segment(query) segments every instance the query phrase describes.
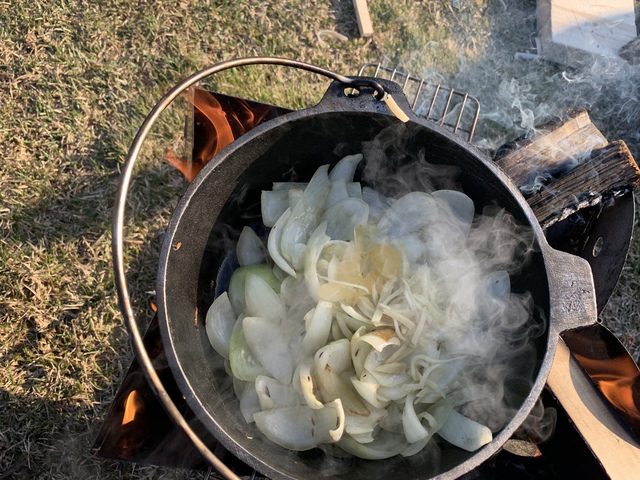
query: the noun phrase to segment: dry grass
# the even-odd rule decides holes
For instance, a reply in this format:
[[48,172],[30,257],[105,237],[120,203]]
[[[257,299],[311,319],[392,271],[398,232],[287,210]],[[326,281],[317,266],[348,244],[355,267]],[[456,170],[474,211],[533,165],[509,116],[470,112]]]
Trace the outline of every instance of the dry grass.
[[[197,478],[201,475],[94,459],[89,449],[132,356],[117,308],[111,266],[111,211],[121,164],[138,126],[159,96],[185,76],[214,62],[240,56],[275,55],[299,59],[351,75],[365,61],[381,61],[451,81],[460,65],[483,54],[491,27],[481,1],[378,1],[369,3],[377,34],[371,39],[359,39],[351,1],[192,2],[100,0],[34,1],[0,0],[0,286],[0,478]],[[140,166],[131,200],[131,221],[126,230],[131,287],[142,319],[148,317],[154,283],[156,255],[170,211],[185,182],[161,161],[153,143],[147,159]],[[247,85],[253,97],[285,106],[299,107],[317,101],[327,82],[304,74],[264,69],[222,75],[215,83],[220,90],[247,96]],[[636,317],[640,254],[637,245],[608,316],[620,319],[617,329],[638,350]],[[317,32],[324,29],[335,30],[349,37],[349,41],[319,41]],[[156,133],[160,137],[174,126],[169,122]]]

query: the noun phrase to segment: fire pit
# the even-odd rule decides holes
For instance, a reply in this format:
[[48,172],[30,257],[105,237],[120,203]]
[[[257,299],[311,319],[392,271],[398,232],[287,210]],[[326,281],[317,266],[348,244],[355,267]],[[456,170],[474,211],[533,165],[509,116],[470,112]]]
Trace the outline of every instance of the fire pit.
[[[133,394],[129,393],[126,398],[125,402],[125,406],[130,409],[135,408],[131,406],[136,404],[136,400],[138,396],[137,394]],[[125,422],[123,422],[125,425],[129,423],[129,421]],[[196,438],[196,441],[199,441],[199,438]],[[126,414],[126,410],[125,408],[125,412]]]

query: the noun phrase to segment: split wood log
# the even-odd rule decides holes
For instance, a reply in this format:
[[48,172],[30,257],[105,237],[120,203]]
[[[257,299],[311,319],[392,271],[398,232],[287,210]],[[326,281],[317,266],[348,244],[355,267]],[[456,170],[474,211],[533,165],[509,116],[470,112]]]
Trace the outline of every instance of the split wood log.
[[542,227],[546,228],[584,208],[596,205],[605,200],[620,196],[640,186],[640,170],[624,142],[616,141],[608,144],[606,139],[591,121],[587,112],[583,110],[572,113],[573,117],[562,125],[550,124],[538,128],[534,137],[529,140],[516,141],[511,148],[502,150],[494,159],[497,165],[508,174],[528,200]]
[[531,197],[527,200],[543,229],[547,228],[557,222],[563,220],[579,210],[596,205],[605,200],[621,196],[640,186],[640,171],[625,142],[617,140],[604,147],[593,150],[589,161],[581,164]]
[[544,172],[554,171],[569,163],[577,163],[578,159],[587,155],[595,148],[607,145],[607,140],[591,121],[588,114],[584,109],[573,113],[571,118],[561,125],[553,123],[538,127],[533,139],[516,141],[508,151],[498,154],[494,160],[498,166],[504,170],[520,188],[534,183],[537,176]]

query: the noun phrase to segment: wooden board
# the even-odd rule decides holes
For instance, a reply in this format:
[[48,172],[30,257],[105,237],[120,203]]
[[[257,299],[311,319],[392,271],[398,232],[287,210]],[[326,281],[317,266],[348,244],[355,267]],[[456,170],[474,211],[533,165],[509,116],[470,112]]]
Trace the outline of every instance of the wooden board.
[[587,61],[595,55],[616,58],[621,48],[636,37],[634,0],[538,0],[537,5],[538,34],[541,46],[540,55],[547,59],[569,65]]
[[373,27],[366,0],[353,0],[353,3],[357,20],[360,33],[361,37],[367,37],[372,36],[374,32]]
[[640,478],[640,446],[633,436],[622,427],[605,402],[597,392],[594,385],[570,353],[564,342],[560,339],[547,382],[548,387],[566,411],[580,434],[585,440],[612,480],[627,480]]

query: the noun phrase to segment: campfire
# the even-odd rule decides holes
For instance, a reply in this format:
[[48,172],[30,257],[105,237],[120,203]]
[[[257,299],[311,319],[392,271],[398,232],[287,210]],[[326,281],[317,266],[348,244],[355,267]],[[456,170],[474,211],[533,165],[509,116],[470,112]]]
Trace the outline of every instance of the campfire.
[[[391,79],[401,84],[414,112],[472,142],[480,118],[480,137],[475,140],[520,190],[553,248],[584,258],[591,266],[599,310],[606,304],[624,264],[633,222],[633,190],[640,185],[640,171],[625,141],[610,141],[592,122],[586,110],[564,111],[559,115],[541,115],[530,107],[528,90],[510,106],[520,110],[524,134],[503,144],[489,137],[481,122],[480,104],[474,97],[381,65],[368,64],[361,71],[372,66],[375,77]],[[640,374],[636,365],[613,335],[599,324],[570,329],[583,324],[578,317],[583,311],[583,296],[588,288],[567,275],[566,280],[570,284],[562,304],[574,321],[563,334],[541,403],[524,425],[519,437],[508,441],[501,452],[476,470],[520,467],[562,471],[554,457],[561,450],[565,458],[577,458],[587,451],[593,452],[581,467],[592,476],[596,470],[604,475],[622,474],[618,465],[633,450],[640,432]],[[181,153],[167,148],[166,159],[191,183],[209,162],[226,147],[262,123],[286,113],[284,109],[223,95],[195,85],[182,93],[189,105],[185,133],[188,147]],[[116,402],[120,430],[144,420],[147,400],[143,385],[122,389]],[[554,31],[558,12],[549,1],[550,9],[539,9],[542,40],[538,53],[555,56],[563,38]],[[113,429],[99,437],[103,450],[120,451],[118,455],[137,460],[143,447],[131,452],[130,443]],[[596,405],[599,410],[598,420],[613,434],[593,433],[583,421]],[[173,400],[197,431],[199,423],[178,393]],[[233,468],[247,468],[218,446],[215,454]],[[501,122],[500,109],[490,98],[490,111],[486,118]],[[166,366],[161,367],[168,385],[176,387]],[[204,318],[196,307],[194,325],[197,329]],[[499,87],[517,91],[523,87],[513,82]],[[213,445],[217,444],[200,428],[201,438]],[[610,446],[621,439],[623,443],[617,452]],[[520,54],[520,58],[537,58],[532,54]],[[616,231],[628,232],[628,236],[612,235]],[[566,447],[569,436],[574,448]],[[396,101],[384,98],[388,106]],[[379,101],[381,90],[374,88]],[[363,94],[358,88],[350,94]],[[173,246],[177,251],[184,241]]]
[[[627,196],[638,184],[640,177],[637,166],[623,142],[608,143],[591,123],[586,112],[577,112],[570,121],[557,125],[548,125],[539,129],[537,137],[511,145],[499,151],[494,160],[514,179],[528,199],[541,224],[546,228],[563,222],[582,210],[595,209],[602,210],[608,202]],[[223,148],[261,122],[285,112],[270,106],[213,93],[196,87],[186,96],[193,108],[193,145],[189,154],[181,157],[167,150],[167,160],[190,181]],[[620,374],[596,359],[590,359],[576,354],[577,358],[589,372],[606,372],[593,374],[594,379],[612,404],[625,411],[630,419],[637,419],[637,407],[634,403],[633,379],[614,377]],[[144,412],[140,391],[134,388],[120,394],[123,409],[121,420],[121,428],[139,421]],[[126,439],[119,455],[137,455],[130,451],[130,439]],[[562,393],[552,387],[553,400],[562,398]],[[544,457],[536,447],[530,458]],[[567,165],[573,162],[579,164],[574,169]],[[632,375],[634,371],[628,370],[623,375]],[[589,235],[586,227],[582,235]],[[117,435],[110,442],[118,442]],[[454,131],[460,126],[453,123]],[[446,109],[441,118],[446,118]]]

